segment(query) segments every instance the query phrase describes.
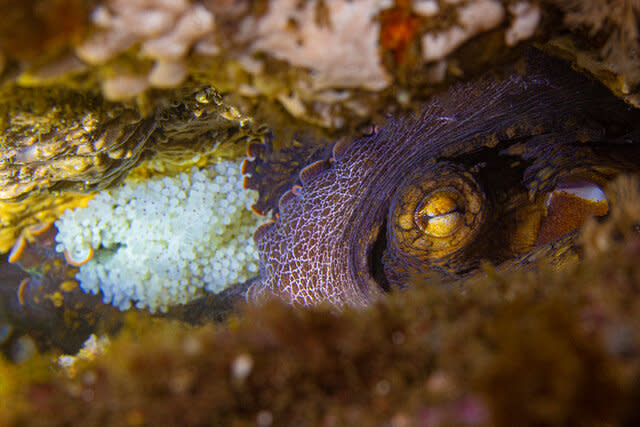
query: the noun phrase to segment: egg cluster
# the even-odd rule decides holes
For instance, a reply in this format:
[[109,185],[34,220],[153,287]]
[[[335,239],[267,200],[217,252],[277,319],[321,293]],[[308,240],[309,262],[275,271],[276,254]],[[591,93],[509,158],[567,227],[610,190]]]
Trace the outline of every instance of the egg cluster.
[[96,294],[101,291],[104,303],[110,303],[122,310],[130,308],[133,302],[137,308],[148,308],[151,312],[164,311],[171,305],[183,304],[207,291],[216,293],[231,284],[247,280],[258,271],[258,254],[251,235],[261,219],[249,209],[257,196],[256,192],[243,190],[238,162],[221,161],[209,169],[200,170],[193,168],[189,174],[182,173],[174,178],[167,177],[136,184],[126,183],[121,187],[100,193],[83,209],[67,210],[56,223],[58,229],[56,250],[65,254],[70,262],[80,265],[76,278],[84,291]]

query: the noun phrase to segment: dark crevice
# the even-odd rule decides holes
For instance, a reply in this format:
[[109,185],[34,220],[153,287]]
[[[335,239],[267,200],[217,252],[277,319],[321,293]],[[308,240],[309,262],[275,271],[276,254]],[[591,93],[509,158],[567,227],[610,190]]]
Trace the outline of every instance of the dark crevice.
[[391,290],[391,286],[386,277],[384,270],[384,266],[382,262],[382,258],[387,245],[387,236],[386,238],[387,223],[386,218],[379,230],[378,235],[371,249],[368,262],[369,272],[381,289],[387,292]]

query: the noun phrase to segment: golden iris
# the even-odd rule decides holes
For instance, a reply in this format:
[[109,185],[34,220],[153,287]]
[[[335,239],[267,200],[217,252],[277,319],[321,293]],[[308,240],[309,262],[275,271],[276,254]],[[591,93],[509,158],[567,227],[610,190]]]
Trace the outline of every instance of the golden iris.
[[458,204],[461,197],[454,189],[442,191],[437,191],[426,197],[416,211],[414,220],[420,229],[426,234],[433,237],[442,238],[450,236],[456,232],[461,226],[464,220],[463,215],[459,210]]

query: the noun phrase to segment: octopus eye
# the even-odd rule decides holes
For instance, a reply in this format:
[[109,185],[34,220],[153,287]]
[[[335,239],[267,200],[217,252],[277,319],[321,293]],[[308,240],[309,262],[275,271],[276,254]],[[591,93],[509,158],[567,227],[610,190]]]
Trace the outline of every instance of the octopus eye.
[[442,238],[450,236],[460,229],[464,222],[464,213],[458,205],[462,197],[455,189],[447,189],[445,190],[438,190],[426,197],[421,203],[415,213],[414,221],[417,225],[426,235],[437,238]]
[[608,200],[602,190],[595,182],[579,179],[561,183],[546,197],[546,216],[542,219],[536,244],[541,245],[549,242],[563,235],[581,227],[589,217],[607,215],[609,208]]
[[386,276],[391,284],[402,282],[406,277],[406,271],[427,269],[431,266],[450,262],[462,254],[467,246],[475,240],[485,220],[485,195],[473,177],[461,167],[450,163],[442,162],[436,166],[430,165],[407,176],[396,192],[390,206],[387,227],[387,247],[383,260]]

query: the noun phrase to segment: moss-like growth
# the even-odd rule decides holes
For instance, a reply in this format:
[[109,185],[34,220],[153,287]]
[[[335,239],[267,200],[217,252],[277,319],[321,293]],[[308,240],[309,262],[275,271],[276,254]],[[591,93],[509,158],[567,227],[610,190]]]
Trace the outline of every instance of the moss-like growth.
[[51,379],[52,375],[50,355],[40,355],[32,357],[28,363],[17,365],[7,360],[0,353],[0,421],[4,422],[3,418],[10,416],[15,412],[29,411],[33,402],[30,398],[30,392],[33,383],[43,383]]

